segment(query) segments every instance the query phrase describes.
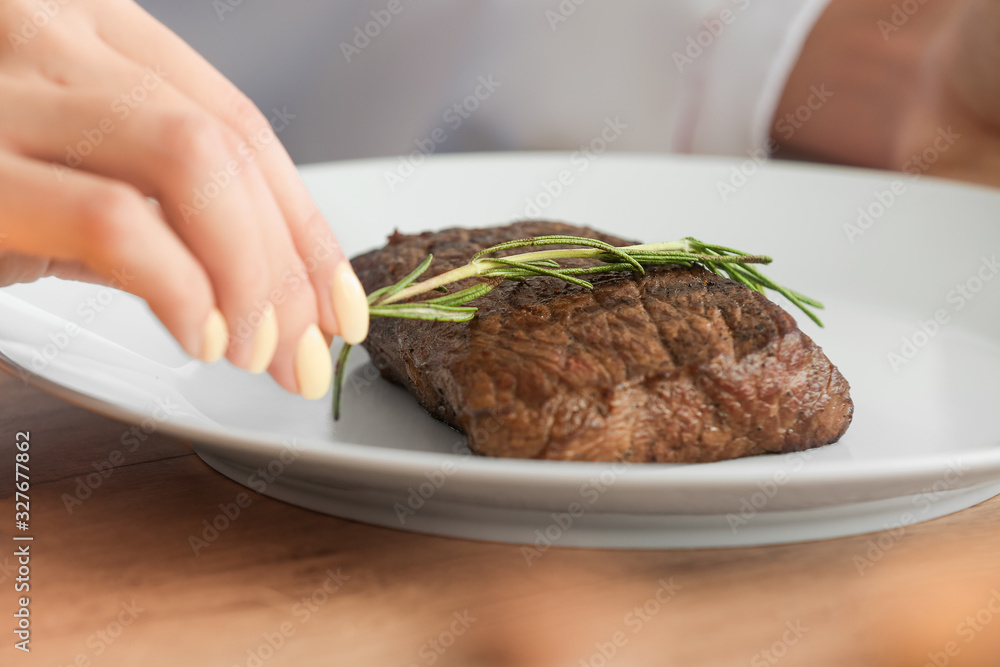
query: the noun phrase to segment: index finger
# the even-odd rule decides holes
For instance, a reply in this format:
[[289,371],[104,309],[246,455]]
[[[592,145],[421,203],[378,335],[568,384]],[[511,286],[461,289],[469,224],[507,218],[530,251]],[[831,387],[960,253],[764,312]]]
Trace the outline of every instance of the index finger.
[[150,66],[149,54],[156,54],[156,62],[183,74],[170,81],[173,85],[236,131],[244,139],[247,159],[256,160],[285,219],[297,251],[317,293],[320,328],[329,334],[339,334],[349,343],[358,343],[366,337],[368,328],[368,307],[365,293],[326,220],[311,198],[288,153],[277,139],[276,134],[290,118],[277,119],[275,127],[241,91],[179,37],[138,6],[132,5],[135,15],[122,20],[117,6],[103,5],[99,13],[99,34],[110,46],[137,63]]

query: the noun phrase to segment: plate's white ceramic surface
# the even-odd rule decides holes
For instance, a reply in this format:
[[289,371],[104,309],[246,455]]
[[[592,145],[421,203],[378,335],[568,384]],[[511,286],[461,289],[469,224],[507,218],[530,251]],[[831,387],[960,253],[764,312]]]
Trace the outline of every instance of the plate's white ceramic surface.
[[623,547],[723,546],[817,539],[905,525],[956,511],[1000,493],[1000,264],[1000,192],[890,174],[789,164],[760,166],[749,177],[735,176],[738,163],[726,160],[605,155],[588,164],[565,154],[432,157],[392,190],[385,177],[400,164],[396,159],[306,167],[305,179],[350,255],[380,245],[394,227],[407,232],[457,225],[487,225],[529,216],[575,221],[648,242],[690,235],[775,256],[770,272],[776,279],[827,302],[825,330],[796,317],[848,377],[856,407],[855,422],[840,443],[808,453],[687,466],[656,464],[613,465],[488,459],[464,455],[464,437],[428,417],[404,392],[382,381],[359,349],[349,372],[343,420],[332,423],[328,400],[309,402],[287,394],[267,377],[243,374],[224,363],[211,368],[187,360],[140,300],[106,288],[49,280],[0,290],[0,352],[9,371],[65,399],[100,412],[193,439],[202,458],[217,470],[271,496],[332,514],[393,527],[475,538],[533,543],[525,558],[541,554],[548,544]]

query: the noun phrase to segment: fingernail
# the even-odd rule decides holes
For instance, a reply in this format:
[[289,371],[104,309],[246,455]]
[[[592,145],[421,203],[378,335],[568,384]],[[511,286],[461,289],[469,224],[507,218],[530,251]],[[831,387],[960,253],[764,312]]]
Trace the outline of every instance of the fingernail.
[[367,299],[364,289],[353,271],[349,262],[344,261],[335,270],[331,285],[332,306],[337,319],[341,337],[348,343],[355,344],[362,342],[367,336],[369,328],[369,313]]
[[268,304],[263,315],[263,320],[255,333],[250,361],[247,368],[249,372],[256,374],[264,372],[270,365],[277,347],[278,339],[278,330],[274,307]]
[[309,326],[298,342],[294,361],[295,373],[300,393],[305,399],[313,400],[323,397],[331,386],[332,378],[332,361],[329,350],[322,334],[317,326],[314,324]]
[[225,352],[228,344],[228,328],[222,314],[217,308],[213,308],[204,324],[201,354],[199,358],[206,363],[211,364],[219,360]]

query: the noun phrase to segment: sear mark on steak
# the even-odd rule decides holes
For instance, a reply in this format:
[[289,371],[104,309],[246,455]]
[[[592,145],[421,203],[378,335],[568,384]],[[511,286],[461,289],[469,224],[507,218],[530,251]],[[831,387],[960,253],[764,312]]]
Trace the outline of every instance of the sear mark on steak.
[[[467,433],[471,450],[487,456],[595,461],[708,462],[753,455],[796,451],[837,442],[851,423],[853,409],[848,383],[815,343],[799,329],[790,315],[755,291],[696,266],[647,268],[646,275],[620,272],[591,275],[592,291],[546,277],[533,277],[522,283],[506,281],[474,303],[480,310],[470,323],[448,323],[390,318],[375,318],[364,346],[381,367],[383,377],[408,389],[431,415]],[[424,279],[464,264],[480,249],[507,240],[550,234],[568,234],[597,238],[616,245],[633,243],[583,227],[553,222],[530,221],[482,229],[455,229],[412,235],[394,233],[386,246],[351,260],[367,292],[398,281],[432,252],[435,259]],[[464,281],[451,289],[467,287],[475,281]]]

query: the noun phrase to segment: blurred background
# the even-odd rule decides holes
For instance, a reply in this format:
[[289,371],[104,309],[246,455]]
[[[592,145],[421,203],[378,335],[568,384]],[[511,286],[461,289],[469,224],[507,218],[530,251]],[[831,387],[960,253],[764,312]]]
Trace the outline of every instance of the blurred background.
[[[155,496],[123,472],[114,477],[80,522],[71,525],[54,485],[47,492],[43,525],[54,533],[87,535],[80,548],[51,554],[51,570],[73,575],[48,585],[64,611],[46,609],[40,626],[52,664],[64,664],[86,644],[96,607],[117,608],[119,590],[169,600],[177,609],[135,629],[117,648],[136,664],[161,664],[150,652],[167,638],[207,664],[252,664],[246,650],[287,619],[286,603],[314,591],[326,568],[343,566],[358,582],[326,608],[337,623],[310,625],[272,664],[307,664],[319,658],[366,664],[431,664],[414,650],[449,627],[456,609],[474,608],[482,615],[464,643],[437,664],[508,665],[829,665],[996,667],[1000,662],[997,502],[912,528],[879,568],[865,574],[855,565],[877,536],[736,550],[642,551],[556,550],[532,570],[524,570],[517,547],[489,545],[376,529],[302,511],[288,521],[285,506],[265,503],[239,525],[245,542],[232,538],[232,551],[191,564],[185,537],[192,529],[172,507],[157,509],[173,531],[144,537],[140,558],[108,562],[94,535],[111,544],[120,525],[146,522]],[[212,0],[139,0],[144,7],[203,55],[256,102],[297,164],[418,153],[512,150],[581,150],[602,137],[610,150],[745,155],[767,136],[780,86],[821,2],[771,0],[769,5],[733,0],[632,0],[628,2],[501,0],[411,2],[386,0]],[[177,460],[170,486],[194,516],[207,516],[240,489],[202,469],[182,444],[157,437]],[[684,592],[613,662],[601,651],[632,609],[674,578]],[[214,623],[213,613],[244,607],[255,613],[253,627],[217,627],[212,645],[184,645],[192,623]],[[704,20],[721,6],[753,8],[724,26],[733,39],[688,50],[688,39],[715,29]],[[110,421],[94,438],[101,461],[121,430]],[[134,517],[93,511],[125,497]],[[186,599],[170,597],[180,580],[194,581]],[[108,593],[100,601],[88,597],[93,579]],[[801,6],[779,20],[765,8]],[[67,411],[67,432],[84,418]],[[749,43],[759,59],[741,57]],[[262,547],[252,539],[259,534],[273,541]],[[692,61],[676,61],[678,48]]]
[[[600,135],[608,118],[628,126],[615,141],[614,150],[671,151],[691,149],[696,103],[706,82],[696,68],[710,65],[707,57],[681,72],[671,54],[704,27],[700,23],[717,2],[698,0],[676,3],[642,0],[621,3],[545,4],[523,0],[445,1],[422,3],[400,0],[391,14],[388,0],[335,1],[290,0],[272,4],[261,0],[142,0],[138,3],[176,32],[237,85],[269,116],[286,109],[294,117],[278,134],[297,163],[406,154],[421,148],[437,128],[445,137],[423,152],[578,149]],[[781,43],[747,17],[725,28],[731,32],[758,30],[762,43]],[[728,77],[753,85],[755,80],[737,59],[726,68]],[[744,152],[739,140],[721,148],[706,140],[697,152]],[[721,43],[712,59],[725,56]],[[773,30],[782,31],[786,23],[777,21]]]

